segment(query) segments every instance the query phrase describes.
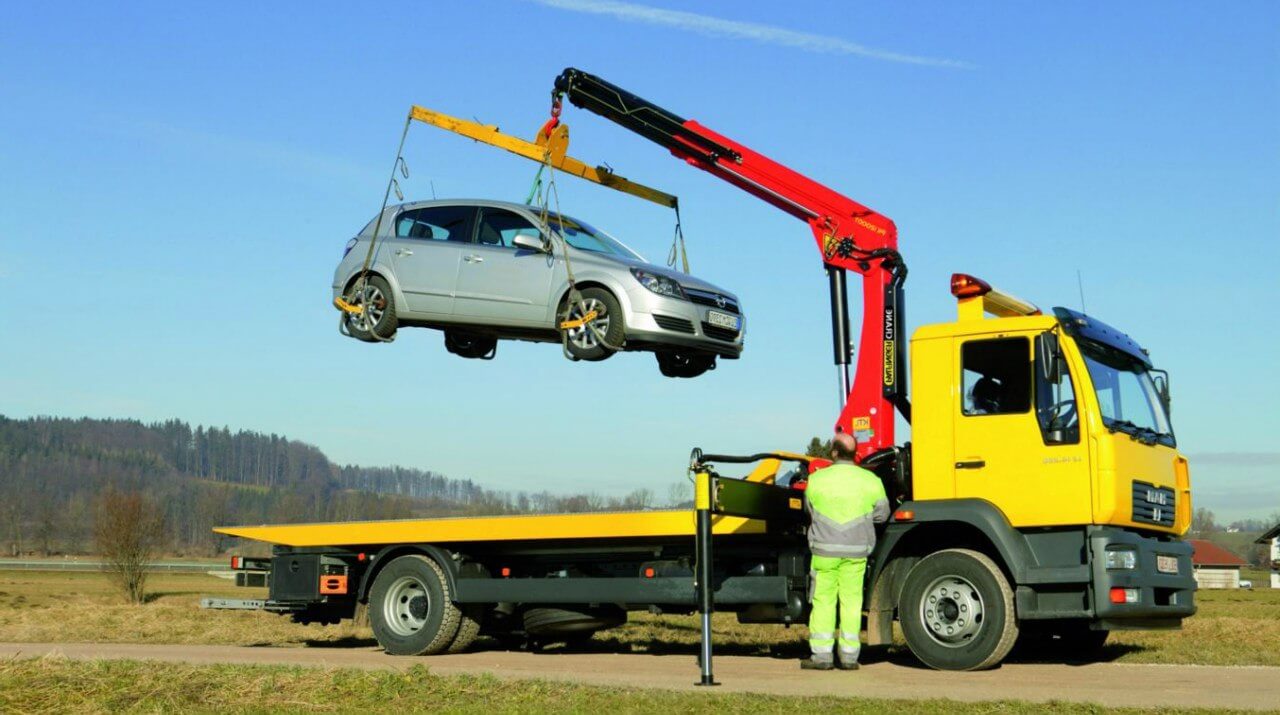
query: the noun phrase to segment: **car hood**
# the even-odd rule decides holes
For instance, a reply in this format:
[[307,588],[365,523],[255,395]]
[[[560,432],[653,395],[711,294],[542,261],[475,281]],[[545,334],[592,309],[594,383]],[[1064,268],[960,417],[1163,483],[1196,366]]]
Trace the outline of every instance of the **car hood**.
[[640,269],[669,278],[688,288],[721,294],[738,302],[736,294],[694,276],[663,266],[659,266],[645,261],[624,256],[603,254],[571,248],[570,257],[573,263],[580,265],[594,265],[602,267],[621,266]]

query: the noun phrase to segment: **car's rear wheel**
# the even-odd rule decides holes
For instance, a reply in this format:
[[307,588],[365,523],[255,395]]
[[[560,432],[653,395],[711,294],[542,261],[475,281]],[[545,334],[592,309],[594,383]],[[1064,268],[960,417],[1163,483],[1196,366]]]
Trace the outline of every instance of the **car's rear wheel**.
[[707,354],[687,353],[672,351],[660,351],[655,354],[661,372],[665,377],[680,378],[690,378],[699,376],[710,370],[714,370],[716,366],[716,356]]
[[391,289],[388,283],[380,276],[373,275],[361,285],[359,280],[348,293],[350,302],[355,305],[364,307],[364,313],[359,315],[344,313],[345,326],[352,337],[365,342],[377,342],[391,339],[398,330],[398,318]]
[[[567,303],[567,320],[581,320],[594,311],[595,317],[590,323],[564,330],[567,351],[576,359],[588,361],[599,361],[610,357],[623,343],[625,336],[625,328],[622,310],[616,298],[606,289],[591,287],[580,291],[581,300]],[[566,311],[560,311],[563,316]]]

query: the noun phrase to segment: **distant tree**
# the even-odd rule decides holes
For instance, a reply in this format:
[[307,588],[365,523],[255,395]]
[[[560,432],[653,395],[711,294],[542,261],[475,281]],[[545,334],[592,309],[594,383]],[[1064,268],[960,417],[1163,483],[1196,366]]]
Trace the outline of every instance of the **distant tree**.
[[109,577],[121,590],[129,602],[139,604],[145,601],[145,587],[150,563],[158,553],[165,538],[164,516],[156,503],[138,491],[122,492],[109,487],[98,498],[95,511],[95,544]]
[[1190,530],[1197,535],[1205,535],[1221,530],[1216,523],[1214,512],[1204,507],[1196,509],[1193,515]]
[[832,457],[830,440],[825,441],[815,436],[810,441],[806,449],[805,454],[812,457],[818,457],[826,459],[831,459]]
[[688,480],[682,480],[669,484],[667,492],[667,506],[674,508],[678,508],[691,503],[693,499],[693,488]]

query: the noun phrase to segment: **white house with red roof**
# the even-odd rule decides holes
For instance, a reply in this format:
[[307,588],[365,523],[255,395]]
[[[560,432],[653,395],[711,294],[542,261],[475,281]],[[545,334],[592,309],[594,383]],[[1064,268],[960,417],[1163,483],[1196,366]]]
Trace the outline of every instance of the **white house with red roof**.
[[1240,587],[1240,569],[1248,563],[1220,545],[1204,540],[1190,539],[1186,541],[1193,546],[1192,562],[1195,579],[1199,589],[1234,589]]
[[1278,524],[1261,535],[1254,543],[1269,545],[1269,563],[1271,571],[1270,578],[1270,584],[1272,588],[1280,588],[1280,524]]

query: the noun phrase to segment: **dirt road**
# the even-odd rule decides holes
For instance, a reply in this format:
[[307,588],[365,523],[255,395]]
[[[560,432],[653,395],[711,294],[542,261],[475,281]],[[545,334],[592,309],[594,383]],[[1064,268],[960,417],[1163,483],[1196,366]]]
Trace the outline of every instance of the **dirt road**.
[[[1280,709],[1280,668],[1095,664],[1077,666],[1053,664],[1008,664],[994,671],[974,673],[939,672],[883,662],[871,663],[858,672],[801,672],[796,661],[761,657],[723,656],[714,661],[720,691],[758,692],[785,695],[819,694],[881,698],[947,698],[965,701],[1012,699],[1038,702],[1052,700],[1087,702],[1116,706],[1169,707],[1223,707],[1247,709]],[[30,644],[2,643],[0,657],[36,657],[53,654],[79,659],[130,659],[196,663],[274,664],[375,669],[404,669],[417,664],[426,665],[436,674],[489,673],[502,678],[564,680],[599,685],[622,685],[648,688],[693,689],[698,672],[693,657],[682,655],[571,653],[550,654],[492,651],[423,658],[390,657],[371,647],[299,648],[109,644]]]

